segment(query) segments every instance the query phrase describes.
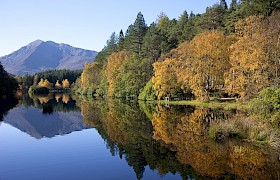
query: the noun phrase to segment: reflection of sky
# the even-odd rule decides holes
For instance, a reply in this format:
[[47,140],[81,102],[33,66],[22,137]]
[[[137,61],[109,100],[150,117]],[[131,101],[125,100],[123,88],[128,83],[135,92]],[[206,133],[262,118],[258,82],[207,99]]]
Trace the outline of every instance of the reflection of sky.
[[[133,170],[133,168],[128,166],[125,158],[121,159],[117,156],[112,156],[107,148],[104,141],[95,129],[86,129],[82,131],[78,131],[62,136],[56,136],[53,138],[44,138],[39,140],[34,138],[4,122],[0,127],[0,179],[73,179],[136,179],[136,176]],[[160,178],[157,173],[150,170],[147,166],[144,175],[144,179],[158,179]],[[179,175],[172,176],[171,174],[164,176],[164,179],[180,179]]]

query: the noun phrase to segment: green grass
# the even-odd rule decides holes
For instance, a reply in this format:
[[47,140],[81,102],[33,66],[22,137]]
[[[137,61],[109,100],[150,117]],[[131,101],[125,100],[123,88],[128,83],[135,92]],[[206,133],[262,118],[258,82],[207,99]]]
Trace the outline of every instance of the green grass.
[[219,102],[215,101],[203,102],[194,100],[188,101],[168,101],[163,100],[159,101],[154,101],[154,103],[166,104],[173,105],[187,105],[203,107],[212,108],[221,108],[226,110],[233,109],[247,110],[249,107],[250,106],[246,103],[230,102]]

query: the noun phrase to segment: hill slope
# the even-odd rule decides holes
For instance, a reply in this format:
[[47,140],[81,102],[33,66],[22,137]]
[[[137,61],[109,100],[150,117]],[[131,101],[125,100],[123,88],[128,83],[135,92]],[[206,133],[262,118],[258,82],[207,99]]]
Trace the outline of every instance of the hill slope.
[[80,48],[76,48],[66,44],[60,44],[50,41],[45,41],[37,40],[33,42],[6,56],[0,57],[0,60],[7,72],[17,75],[30,74],[41,71],[49,69],[82,69],[86,62],[92,62],[95,58],[98,53],[95,51],[85,50]]

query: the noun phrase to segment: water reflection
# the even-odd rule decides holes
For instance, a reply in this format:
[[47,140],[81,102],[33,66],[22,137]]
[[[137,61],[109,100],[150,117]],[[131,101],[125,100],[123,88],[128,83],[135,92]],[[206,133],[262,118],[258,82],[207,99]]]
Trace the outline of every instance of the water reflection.
[[[232,111],[216,110],[198,107],[186,106],[169,106],[146,104],[142,102],[125,102],[118,100],[91,100],[83,98],[79,99],[72,98],[69,94],[50,94],[46,96],[36,96],[31,98],[24,95],[20,101],[18,106],[12,109],[4,118],[4,122],[38,139],[45,137],[51,138],[55,136],[68,134],[75,131],[79,131],[84,129],[95,128],[106,143],[106,147],[110,152],[112,156],[124,160],[134,171],[134,178],[143,179],[150,177],[158,178],[166,176],[178,179],[279,179],[280,173],[279,150],[274,150],[264,147],[258,147],[248,143],[234,140],[217,143],[211,140],[209,136],[209,129],[212,123],[224,119],[230,120],[236,118],[245,118],[246,113],[232,110]],[[111,158],[110,160],[102,159],[101,164],[105,162],[115,163]],[[114,171],[117,177],[119,172]],[[102,179],[102,176],[98,176],[97,179]],[[103,148],[101,153],[105,153]]]
[[82,101],[81,106],[82,114],[85,120],[90,124],[95,124],[99,132],[106,141],[109,148],[113,155],[117,154],[121,157],[125,156],[128,164],[133,167],[137,178],[142,179],[146,166],[153,170],[158,170],[161,176],[170,173],[179,173],[183,179],[193,178],[198,179],[204,178],[215,179],[225,178],[230,179],[277,179],[280,175],[279,152],[260,147],[257,147],[247,143],[234,140],[220,144],[212,141],[209,136],[209,130],[210,122],[222,119],[230,119],[236,116],[240,117],[241,112],[231,111],[213,110],[204,108],[196,108],[189,106],[172,106],[168,107],[160,105],[154,106],[141,103],[142,112],[139,108],[137,104],[129,104],[115,100],[110,100],[107,102],[96,102]]
[[0,98],[0,121],[2,121],[4,117],[10,109],[14,108],[18,103],[18,99],[14,98],[6,98],[4,99]]
[[210,121],[214,121],[221,118],[221,117],[229,119],[239,116],[238,112],[222,111],[215,111],[208,109],[198,107],[193,111],[179,111],[175,108],[168,108],[158,105],[152,119],[152,123],[154,127],[153,139],[160,141],[172,151],[176,152],[176,156],[179,161],[184,164],[188,164],[192,166],[199,177],[241,179],[275,179],[279,178],[280,166],[277,156],[277,153],[269,152],[266,149],[254,146],[248,143],[232,141],[222,144],[217,144],[210,139],[208,131]]
[[17,107],[9,111],[5,118],[5,122],[35,138],[39,139],[45,137],[51,138],[57,135],[61,135],[68,134],[75,131],[79,131],[84,129],[91,128],[92,126],[85,124],[79,111],[79,109],[76,105],[76,101],[71,98],[70,95],[61,95],[62,98],[57,100],[54,94],[50,94],[46,96],[35,96],[31,98],[27,96],[22,97],[22,99]]

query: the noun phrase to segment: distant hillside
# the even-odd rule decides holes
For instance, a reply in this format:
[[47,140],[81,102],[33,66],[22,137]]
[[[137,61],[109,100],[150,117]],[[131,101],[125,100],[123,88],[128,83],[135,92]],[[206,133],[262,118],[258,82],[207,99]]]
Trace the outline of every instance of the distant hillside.
[[82,69],[86,62],[92,62],[98,54],[96,51],[84,50],[85,49],[76,48],[66,44],[60,44],[50,41],[45,41],[37,40],[33,42],[6,56],[0,57],[0,60],[7,72],[17,75],[31,74],[45,70],[52,69]]

